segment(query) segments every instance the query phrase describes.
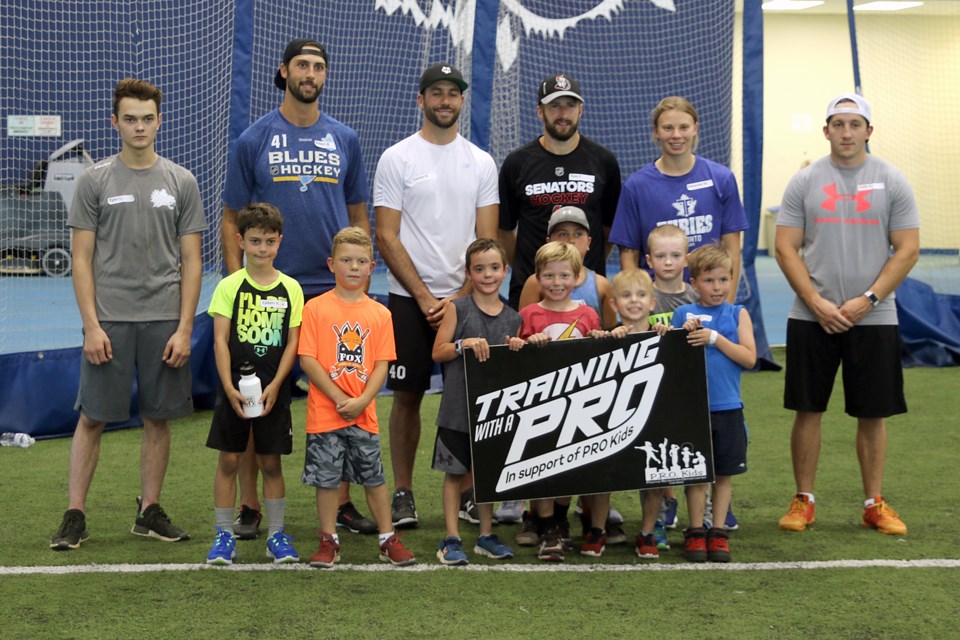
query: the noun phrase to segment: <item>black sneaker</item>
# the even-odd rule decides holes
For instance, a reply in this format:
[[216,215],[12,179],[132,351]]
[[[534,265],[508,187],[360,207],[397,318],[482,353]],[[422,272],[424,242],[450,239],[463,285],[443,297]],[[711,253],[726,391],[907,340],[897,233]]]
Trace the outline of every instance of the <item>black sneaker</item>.
[[538,553],[538,559],[550,562],[562,562],[564,559],[564,547],[558,527],[554,526],[544,532]]
[[561,542],[566,551],[573,551],[575,548],[572,542],[569,519],[565,517],[554,516],[557,518],[556,522]]
[[242,505],[232,526],[233,532],[236,538],[244,540],[249,540],[256,539],[259,534],[259,530],[262,519],[262,513],[246,505]]
[[89,539],[89,534],[86,528],[85,521],[85,514],[78,509],[69,509],[64,514],[62,522],[57,533],[50,541],[50,548],[56,550],[67,550],[79,548],[80,544]]
[[471,524],[479,524],[479,514],[477,505],[474,499],[474,492],[472,487],[461,493],[459,513],[459,519],[463,520]]
[[417,526],[419,522],[413,494],[411,490],[401,488],[396,490],[393,496],[391,508],[392,514],[392,523],[394,527],[401,528],[412,528]]
[[352,502],[348,502],[338,507],[336,522],[336,526],[346,528],[352,533],[357,533],[366,535],[378,533],[378,528],[375,522],[362,515],[355,507]]
[[621,525],[616,523],[609,519],[608,518],[606,525],[607,538],[606,543],[609,545],[623,544],[628,540],[624,530]]
[[142,504],[138,497],[138,514],[131,533],[137,535],[156,538],[163,541],[170,542],[189,540],[189,534],[172,524],[170,519],[159,504],[155,503],[150,505],[143,511],[139,511]]

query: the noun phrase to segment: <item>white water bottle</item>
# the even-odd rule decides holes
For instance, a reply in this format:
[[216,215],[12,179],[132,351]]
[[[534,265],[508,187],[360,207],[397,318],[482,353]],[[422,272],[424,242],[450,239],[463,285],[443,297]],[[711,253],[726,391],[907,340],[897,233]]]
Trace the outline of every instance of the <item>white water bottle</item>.
[[29,435],[24,433],[13,433],[7,432],[0,435],[0,446],[4,446],[25,448],[29,447],[35,443],[35,439]]
[[244,362],[240,368],[241,377],[238,387],[240,392],[244,397],[243,411],[245,416],[249,418],[253,418],[261,416],[263,412],[263,404],[260,400],[262,393],[262,385],[260,380],[256,375],[254,366],[248,362]]

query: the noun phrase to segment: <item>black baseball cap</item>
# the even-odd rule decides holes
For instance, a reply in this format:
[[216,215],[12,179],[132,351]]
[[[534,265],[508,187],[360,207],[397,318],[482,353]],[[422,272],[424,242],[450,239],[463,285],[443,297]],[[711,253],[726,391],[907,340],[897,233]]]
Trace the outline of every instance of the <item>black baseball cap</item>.
[[[323,45],[314,40],[308,39],[293,39],[285,48],[282,65],[287,65],[295,56],[309,54],[321,56],[329,66],[329,60],[328,55]],[[274,80],[276,86],[282,90],[286,90],[286,80],[281,74],[278,67]]]
[[541,82],[538,94],[538,102],[542,104],[547,104],[560,97],[565,96],[569,96],[583,102],[581,91],[579,84],[573,77],[563,74],[556,74],[546,78]]
[[465,91],[469,86],[458,69],[447,63],[439,63],[427,68],[421,76],[419,84],[419,93],[423,93],[428,87],[437,82],[446,80],[454,83],[459,87],[461,91]]

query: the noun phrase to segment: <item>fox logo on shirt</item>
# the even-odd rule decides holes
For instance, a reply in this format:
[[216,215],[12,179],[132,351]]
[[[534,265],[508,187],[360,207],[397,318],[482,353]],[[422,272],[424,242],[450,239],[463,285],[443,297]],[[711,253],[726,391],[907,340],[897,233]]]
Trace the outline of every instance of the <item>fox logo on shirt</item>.
[[337,336],[338,341],[337,350],[337,361],[330,373],[330,378],[335,379],[346,373],[353,373],[362,381],[367,382],[367,374],[364,364],[364,344],[370,332],[370,329],[362,330],[358,322],[352,328],[347,321],[342,327],[334,326],[333,330]]

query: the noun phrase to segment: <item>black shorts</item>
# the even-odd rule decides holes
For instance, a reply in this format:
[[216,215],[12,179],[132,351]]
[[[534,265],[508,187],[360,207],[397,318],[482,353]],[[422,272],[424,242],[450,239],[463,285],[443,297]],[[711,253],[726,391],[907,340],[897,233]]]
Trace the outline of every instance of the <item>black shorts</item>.
[[292,422],[290,406],[275,406],[268,415],[255,418],[241,418],[224,398],[218,395],[215,406],[213,419],[206,444],[210,448],[225,452],[236,453],[246,452],[252,431],[255,452],[260,455],[289,455],[292,451]]
[[414,298],[392,294],[388,296],[388,308],[392,315],[397,359],[389,364],[386,387],[395,391],[427,391],[430,387],[434,365],[432,354],[436,331],[431,327]]
[[845,400],[845,412],[853,418],[882,418],[907,412],[903,389],[903,378],[901,358],[901,342],[898,325],[858,325],[843,333],[827,334],[817,322],[788,319],[787,335],[784,407],[791,410],[820,413],[826,411],[837,371],[842,361],[842,377]]
[[713,448],[714,472],[716,476],[733,476],[747,472],[747,432],[744,420],[742,409],[734,409],[722,411],[710,412],[712,444]]
[[456,475],[464,475],[470,472],[472,467],[472,462],[469,433],[438,426],[433,457],[432,469]]

